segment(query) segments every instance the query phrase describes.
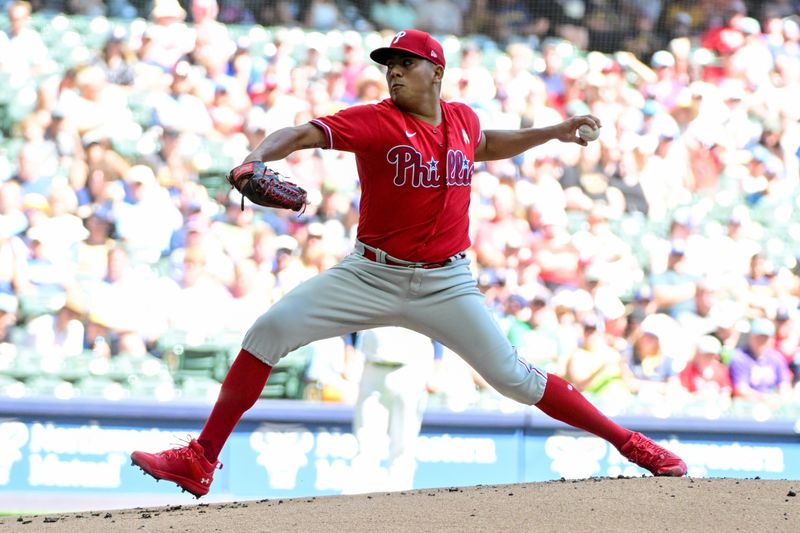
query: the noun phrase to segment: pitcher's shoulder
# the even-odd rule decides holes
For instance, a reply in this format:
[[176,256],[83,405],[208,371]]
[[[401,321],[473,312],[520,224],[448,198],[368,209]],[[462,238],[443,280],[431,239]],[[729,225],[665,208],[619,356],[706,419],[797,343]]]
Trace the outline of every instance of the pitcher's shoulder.
[[457,101],[442,101],[445,110],[452,114],[459,116],[467,120],[477,120],[478,116],[475,110],[469,105],[463,102]]

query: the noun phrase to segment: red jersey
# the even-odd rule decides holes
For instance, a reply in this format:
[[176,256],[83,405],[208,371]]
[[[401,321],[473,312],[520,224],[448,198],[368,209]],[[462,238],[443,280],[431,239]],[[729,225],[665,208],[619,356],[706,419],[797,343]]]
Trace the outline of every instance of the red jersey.
[[478,118],[472,109],[461,103],[441,102],[442,124],[434,126],[400,110],[389,98],[376,104],[353,106],[326,117],[316,118],[310,122],[321,128],[327,137],[327,148],[355,153],[361,189],[358,239],[365,244],[378,248],[399,259],[417,262],[438,262],[468,248],[470,244],[468,232],[469,221],[468,212],[475,149],[480,143],[482,133]]

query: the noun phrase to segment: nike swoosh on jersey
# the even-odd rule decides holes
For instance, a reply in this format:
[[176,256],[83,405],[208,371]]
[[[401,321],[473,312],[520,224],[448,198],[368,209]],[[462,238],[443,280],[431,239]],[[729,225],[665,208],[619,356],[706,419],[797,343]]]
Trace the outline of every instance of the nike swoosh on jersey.
[[405,131],[406,136],[409,138],[411,138],[417,134],[417,132],[411,132]]

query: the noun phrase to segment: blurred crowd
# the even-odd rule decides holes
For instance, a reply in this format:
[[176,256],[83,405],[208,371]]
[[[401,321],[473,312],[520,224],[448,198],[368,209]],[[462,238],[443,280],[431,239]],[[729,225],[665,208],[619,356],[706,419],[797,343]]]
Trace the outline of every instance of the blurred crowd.
[[[800,400],[800,214],[800,10],[790,1],[759,2],[757,10],[740,1],[661,2],[640,0],[555,2],[436,0],[339,3],[331,0],[259,3],[159,0],[145,5],[135,2],[34,2],[8,1],[0,29],[0,367],[26,351],[62,360],[91,351],[99,358],[164,352],[162,340],[177,332],[193,344],[239,338],[255,318],[295,285],[335,264],[353,249],[359,201],[355,161],[350,154],[317,150],[300,151],[273,166],[309,191],[311,203],[302,215],[251,205],[228,187],[223,175],[268,133],[356,104],[387,98],[382,71],[366,55],[398,29],[414,26],[439,35],[448,56],[442,97],[472,104],[486,129],[548,126],[575,114],[592,113],[602,120],[601,138],[587,147],[550,142],[509,160],[476,164],[473,180],[471,260],[488,305],[521,353],[544,369],[566,377],[610,413],[795,416]],[[479,404],[508,407],[446,348],[430,384],[431,395],[455,410]],[[331,399],[351,402],[357,376],[346,338],[315,342],[308,378]]]

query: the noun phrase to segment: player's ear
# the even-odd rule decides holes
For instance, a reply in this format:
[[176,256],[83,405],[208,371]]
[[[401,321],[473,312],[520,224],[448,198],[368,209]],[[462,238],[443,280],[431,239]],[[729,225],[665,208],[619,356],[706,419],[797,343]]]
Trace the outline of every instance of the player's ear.
[[434,65],[434,82],[441,82],[443,78],[444,70],[443,66],[438,65]]

